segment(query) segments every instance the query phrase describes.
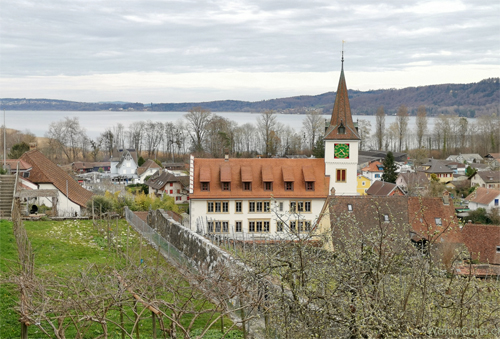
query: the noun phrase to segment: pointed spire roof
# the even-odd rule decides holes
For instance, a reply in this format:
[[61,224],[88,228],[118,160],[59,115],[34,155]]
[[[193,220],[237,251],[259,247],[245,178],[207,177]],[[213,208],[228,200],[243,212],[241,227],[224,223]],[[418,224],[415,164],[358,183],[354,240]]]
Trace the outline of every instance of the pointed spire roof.
[[325,140],[360,140],[359,135],[353,123],[347,89],[343,67],[343,52],[342,54],[342,62],[341,73],[331,118],[330,125],[325,134]]

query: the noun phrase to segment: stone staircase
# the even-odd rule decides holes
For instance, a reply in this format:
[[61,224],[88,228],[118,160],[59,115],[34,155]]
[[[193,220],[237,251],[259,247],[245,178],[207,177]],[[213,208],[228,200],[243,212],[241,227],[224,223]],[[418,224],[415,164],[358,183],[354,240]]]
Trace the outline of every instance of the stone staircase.
[[11,213],[13,197],[15,186],[16,175],[0,175],[0,218],[2,219],[11,218]]

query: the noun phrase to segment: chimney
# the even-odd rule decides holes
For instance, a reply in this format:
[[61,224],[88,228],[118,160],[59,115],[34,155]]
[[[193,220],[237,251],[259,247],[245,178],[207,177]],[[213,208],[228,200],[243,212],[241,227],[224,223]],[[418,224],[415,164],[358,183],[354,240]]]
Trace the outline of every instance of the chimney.
[[37,148],[37,144],[36,142],[32,142],[28,145],[30,146],[30,151],[38,149]]
[[330,195],[335,196],[335,189],[333,186],[330,191]]
[[449,205],[449,192],[445,190],[443,193],[443,201],[444,205]]
[[225,161],[228,161],[229,159],[229,152],[228,148],[224,148],[224,152],[225,156],[224,157]]

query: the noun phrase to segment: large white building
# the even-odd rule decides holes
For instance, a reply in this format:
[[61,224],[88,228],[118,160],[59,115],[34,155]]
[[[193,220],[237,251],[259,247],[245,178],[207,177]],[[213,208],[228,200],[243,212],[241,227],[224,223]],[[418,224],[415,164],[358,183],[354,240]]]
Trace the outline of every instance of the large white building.
[[352,120],[346,84],[342,65],[339,84],[330,124],[325,133],[325,159],[287,159],[281,158],[261,159],[257,158],[247,159],[219,159],[191,158],[190,171],[190,224],[192,230],[202,233],[222,233],[240,239],[280,238],[292,233],[298,234],[310,230],[319,216],[330,190],[334,188],[337,195],[357,195],[357,174],[358,150],[360,138]]

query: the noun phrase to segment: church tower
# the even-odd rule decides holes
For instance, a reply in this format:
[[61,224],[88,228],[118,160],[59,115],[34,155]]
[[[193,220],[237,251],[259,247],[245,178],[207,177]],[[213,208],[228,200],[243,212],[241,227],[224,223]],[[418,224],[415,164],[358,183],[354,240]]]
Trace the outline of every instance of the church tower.
[[341,73],[331,118],[330,124],[325,133],[325,174],[330,176],[330,191],[334,186],[336,195],[358,195],[356,190],[357,186],[357,176],[358,154],[360,139],[358,132],[353,123],[343,67],[344,58],[342,53],[342,60]]

